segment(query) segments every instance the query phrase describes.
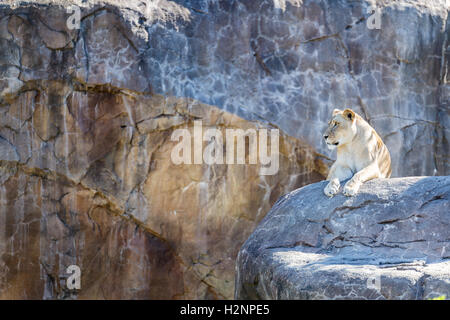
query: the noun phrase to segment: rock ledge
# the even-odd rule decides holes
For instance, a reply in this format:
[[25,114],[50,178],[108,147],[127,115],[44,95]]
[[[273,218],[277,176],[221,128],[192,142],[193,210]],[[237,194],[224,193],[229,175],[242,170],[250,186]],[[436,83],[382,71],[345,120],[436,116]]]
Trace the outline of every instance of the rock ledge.
[[415,177],[373,180],[363,185],[358,195],[350,199],[340,194],[329,200],[322,192],[326,182],[315,183],[296,190],[280,198],[240,250],[236,268],[236,285],[235,298],[240,299],[427,299],[444,295],[450,298],[450,177]]

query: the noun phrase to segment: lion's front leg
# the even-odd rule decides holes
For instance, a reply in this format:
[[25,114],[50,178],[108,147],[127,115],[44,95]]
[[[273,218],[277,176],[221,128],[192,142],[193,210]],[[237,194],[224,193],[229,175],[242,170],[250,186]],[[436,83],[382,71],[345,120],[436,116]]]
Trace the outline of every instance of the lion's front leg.
[[373,163],[359,171],[346,183],[343,190],[343,194],[347,196],[353,196],[357,194],[362,183],[375,178],[378,178],[380,175],[378,167],[376,163]]
[[324,192],[328,197],[332,197],[336,194],[338,193],[340,186],[340,181],[341,181],[345,180],[352,176],[352,173],[350,169],[346,167],[343,167],[339,165],[335,162],[331,168],[329,173],[327,179],[329,182],[325,188],[324,187]]
[[334,179],[330,181],[324,189],[324,193],[329,197],[333,197],[336,193],[338,193],[340,187],[340,183],[338,179]]

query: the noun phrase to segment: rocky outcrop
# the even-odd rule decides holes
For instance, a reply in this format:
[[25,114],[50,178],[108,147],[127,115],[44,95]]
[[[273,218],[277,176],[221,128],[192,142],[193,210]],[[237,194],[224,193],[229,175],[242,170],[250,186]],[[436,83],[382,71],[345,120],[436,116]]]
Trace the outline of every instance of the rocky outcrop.
[[312,184],[285,195],[274,206],[240,250],[237,261],[236,298],[243,299],[426,299],[444,295],[450,298],[450,177],[413,177],[409,178],[379,179],[365,183],[357,196],[348,198],[340,194],[330,199],[323,194],[324,182]]
[[[394,176],[430,175],[445,175],[449,173],[448,155],[450,148],[448,117],[450,113],[448,101],[449,83],[449,2],[444,0],[410,0],[377,2],[380,18],[379,29],[370,29],[372,21],[370,7],[374,1],[326,0],[267,0],[261,1],[245,0],[215,1],[163,0],[127,2],[113,0],[101,1],[54,1],[38,0],[3,6],[0,27],[2,54],[0,61],[2,68],[1,93],[16,92],[25,81],[35,79],[77,78],[91,84],[110,84],[117,87],[194,99],[220,108],[249,120],[261,120],[277,125],[289,135],[306,141],[321,153],[331,158],[331,153],[318,133],[323,131],[333,108],[347,106],[353,108],[375,127],[392,152]],[[79,29],[68,30],[67,21],[72,15],[65,10],[70,4],[76,4],[80,11]]]
[[[4,172],[0,201],[12,211],[4,214],[5,222],[0,250],[0,298],[45,298],[71,297],[94,298],[185,298],[232,298],[234,289],[234,264],[238,249],[279,196],[306,184],[323,179],[331,158],[318,132],[322,132],[332,109],[344,105],[352,107],[370,121],[391,149],[394,175],[444,175],[449,173],[448,3],[440,0],[383,1],[381,29],[369,29],[367,25],[369,1],[264,0],[196,1],[184,0],[126,1],[42,0],[17,2],[8,0],[0,3],[0,166]],[[169,158],[175,142],[169,140],[174,129],[185,128],[191,132],[195,119],[212,128],[280,128],[280,171],[274,176],[259,175],[260,165],[173,165]],[[67,264],[74,260],[85,268],[81,291],[68,293],[57,284]],[[117,254],[132,255],[130,263],[111,269]],[[61,237],[55,239],[44,225],[61,223]],[[83,243],[105,243],[96,256]],[[103,219],[89,218],[101,199]],[[33,228],[25,229],[27,212],[33,212]],[[42,192],[23,191],[26,185],[38,185]],[[145,244],[140,250],[125,245],[128,241]],[[20,253],[16,249],[21,243],[29,243]],[[167,268],[173,271],[170,277],[162,276]],[[103,282],[100,274],[112,274]],[[65,193],[48,191],[62,188]],[[88,262],[96,257],[98,264]]]
[[[323,177],[327,169],[315,152],[304,143],[281,133],[279,141],[280,159],[278,173],[270,176],[260,174],[261,164],[234,165],[175,164],[170,155],[178,141],[172,141],[172,133],[179,128],[187,129],[193,138],[194,121],[201,121],[203,129],[216,128],[225,134],[226,128],[255,129],[274,129],[262,123],[248,121],[219,109],[188,99],[153,95],[107,86],[90,86],[84,83],[52,80],[27,82],[26,87],[1,108],[0,131],[2,137],[0,200],[2,204],[1,267],[0,298],[98,298],[102,299],[121,298],[135,299],[176,298],[232,298],[234,286],[234,262],[239,248],[278,197],[292,189]],[[66,267],[72,264],[78,265],[82,272],[82,289],[76,292],[68,292],[59,280],[67,278]]]
[[[123,210],[100,191],[89,188],[53,171],[29,167],[18,162],[0,161],[0,221],[1,225],[0,238],[0,299],[170,299],[183,295],[182,268],[169,243],[129,216],[125,216]],[[72,265],[77,265],[81,271],[81,290],[70,290],[65,283],[71,273],[66,269]]]
[[[148,29],[148,36],[153,39],[148,61],[157,71],[152,78],[156,90],[168,90],[180,96],[189,96],[217,106],[248,119],[264,119],[280,127],[292,136],[304,139],[322,153],[332,157],[319,133],[323,132],[333,108],[352,107],[375,127],[391,152],[393,163],[393,176],[434,175],[447,175],[450,171],[448,154],[450,147],[448,119],[450,114],[448,101],[450,43],[449,2],[442,0],[363,1],[331,0],[269,0],[263,1],[244,0],[240,1],[178,1],[190,10],[189,22],[174,30],[162,30],[158,25]],[[380,29],[369,29],[371,15],[369,7],[376,4],[380,13]],[[177,81],[166,81],[165,74],[175,74]],[[185,53],[175,57],[180,50]]]

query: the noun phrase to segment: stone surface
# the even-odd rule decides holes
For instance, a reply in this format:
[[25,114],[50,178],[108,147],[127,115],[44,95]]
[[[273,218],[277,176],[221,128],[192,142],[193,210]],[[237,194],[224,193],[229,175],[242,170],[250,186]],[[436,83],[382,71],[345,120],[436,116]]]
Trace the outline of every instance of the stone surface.
[[[204,131],[212,127],[220,130],[225,138],[226,128],[255,129],[274,129],[263,123],[248,121],[219,109],[188,98],[165,97],[99,85],[90,87],[83,83],[52,80],[28,82],[27,88],[1,107],[0,130],[0,201],[1,205],[0,254],[0,298],[46,299],[61,298],[131,299],[232,298],[234,289],[234,264],[238,249],[279,196],[302,185],[323,179],[328,168],[310,146],[281,132],[279,143],[279,172],[270,176],[260,174],[261,164],[234,165],[174,164],[171,158],[172,150],[178,142],[171,139],[174,129],[187,128],[193,137],[193,120],[201,121]],[[73,292],[65,290],[66,267],[72,264],[79,265],[83,274],[81,291]]]
[[[76,183],[57,173],[3,160],[0,163],[1,178],[0,191],[1,214],[0,249],[0,299],[170,299],[183,295],[182,269],[174,252],[166,241],[154,235],[143,226],[128,218],[124,218],[123,212],[103,194]],[[66,270],[69,265],[78,265],[81,270],[81,290],[69,290],[65,284],[69,275]]]
[[[0,29],[2,45],[0,90],[5,93],[17,90],[24,80],[75,77],[87,83],[109,83],[114,86],[181,97],[188,97],[213,105],[250,120],[262,120],[276,125],[292,136],[304,140],[328,157],[333,157],[318,133],[324,130],[330,114],[334,108],[351,107],[364,116],[378,132],[392,152],[393,176],[434,175],[449,175],[449,66],[450,44],[449,2],[445,0],[409,0],[377,2],[381,15],[380,29],[368,29],[369,9],[374,1],[328,0],[266,0],[262,1],[244,0],[215,1],[163,0],[126,2],[113,0],[101,1],[21,1],[19,9],[14,0],[3,1]],[[74,3],[81,9],[80,29],[69,30],[65,24],[70,15],[65,8]]]
[[[36,170],[68,179],[71,193],[80,187],[106,197],[120,219],[100,224],[106,234],[122,223],[129,228],[133,223],[141,228],[139,239],[147,239],[149,255],[160,254],[177,270],[160,296],[174,298],[232,298],[234,289],[234,263],[238,249],[279,196],[306,184],[322,179],[333,156],[326,150],[320,134],[325,128],[331,109],[348,105],[367,118],[380,134],[391,151],[394,175],[449,175],[449,43],[448,2],[441,0],[383,1],[381,30],[369,30],[366,23],[370,1],[330,0],[201,1],[179,0],[130,1],[56,0],[17,1],[5,0],[0,2],[0,159],[4,165],[23,168],[17,180],[33,179]],[[169,140],[174,129],[184,127],[191,130],[194,119],[202,119],[206,126],[222,128],[278,128],[282,129],[280,171],[276,176],[259,176],[257,165],[232,166],[171,166],[169,155],[174,143]],[[31,289],[49,287],[43,272],[38,284],[26,281],[20,295],[31,298],[82,297],[108,298],[113,297],[147,298],[155,295],[145,283],[136,291],[127,286],[127,276],[115,287],[107,280],[102,290],[71,295]],[[79,28],[69,29],[67,23],[73,16],[72,4],[80,9]],[[44,241],[38,252],[31,248],[27,253],[50,259],[51,251]],[[47,214],[58,210],[39,205],[41,226],[47,224]],[[6,265],[0,278],[6,277],[9,269],[18,277],[25,275],[20,264],[19,271]],[[14,296],[6,281],[0,289],[2,297]],[[81,217],[87,213],[65,203],[66,209]],[[16,206],[18,218],[28,211],[28,206]],[[77,245],[74,255],[79,259],[88,259]],[[64,260],[52,274],[63,276]],[[63,255],[69,249],[62,244],[57,253]],[[27,195],[20,193],[13,200],[19,203]],[[113,272],[136,273],[127,267]],[[103,255],[102,263],[109,265],[108,255]],[[46,239],[47,233],[43,231],[36,239]],[[143,273],[141,278],[148,283],[150,275]],[[116,240],[112,237],[101,238],[108,243]],[[15,236],[26,236],[21,228]],[[153,269],[165,266],[154,262]],[[59,189],[59,177],[53,184]],[[13,241],[9,233],[4,241]]]
[[444,295],[450,297],[450,177],[416,177],[372,180],[364,184],[357,196],[349,198],[340,194],[330,199],[323,194],[324,182],[315,183],[296,190],[279,199],[240,250],[237,261],[236,298],[241,299],[426,299]]

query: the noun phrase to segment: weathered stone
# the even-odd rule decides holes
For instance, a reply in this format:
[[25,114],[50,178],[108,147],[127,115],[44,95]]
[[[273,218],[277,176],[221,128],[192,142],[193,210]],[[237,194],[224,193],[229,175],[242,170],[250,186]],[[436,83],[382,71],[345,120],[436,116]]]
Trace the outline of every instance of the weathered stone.
[[[158,6],[141,2],[126,3],[110,0],[101,3],[73,1],[81,10],[80,32],[67,29],[66,21],[69,15],[61,5],[41,0],[21,3],[21,10],[6,6],[3,10],[8,13],[0,22],[4,52],[15,52],[20,48],[21,62],[4,65],[3,78],[0,88],[5,93],[17,91],[22,80],[50,78],[45,75],[51,70],[51,77],[76,77],[88,83],[109,83],[118,87],[191,98],[219,107],[248,119],[264,119],[280,127],[290,135],[305,140],[327,156],[331,155],[317,131],[323,131],[332,108],[349,106],[364,116],[377,130],[392,152],[394,176],[448,174],[449,129],[445,119],[449,115],[447,99],[448,93],[449,40],[448,1],[403,0],[378,3],[381,14],[380,29],[368,29],[370,1],[288,0],[278,1],[266,0],[253,5],[250,1],[229,0],[226,4],[216,1],[159,1]],[[51,50],[61,48],[67,40],[65,50]],[[271,90],[274,84],[283,90]]]
[[[432,175],[445,175],[449,173],[448,156],[442,157],[449,148],[448,126],[442,116],[449,117],[448,104],[439,98],[448,83],[449,1],[388,1],[377,4],[381,11],[381,29],[369,29],[366,24],[370,16],[368,9],[373,2],[296,0],[277,1],[267,0],[253,4],[249,1],[229,1],[228,5],[221,5],[220,1],[201,1],[197,4],[205,14],[192,10],[189,19],[163,32],[158,24],[147,29],[152,42],[146,61],[157,72],[149,73],[154,92],[170,92],[177,96],[188,96],[219,107],[248,119],[264,119],[280,127],[292,136],[304,139],[325,155],[332,156],[318,132],[323,132],[333,108],[351,107],[364,116],[372,124],[392,151],[393,176]],[[176,1],[188,8],[193,5],[187,1]],[[174,62],[173,52],[181,52]],[[225,96],[218,87],[227,88]],[[182,70],[190,70],[188,78]]]
[[[2,175],[8,177],[0,184],[1,222],[3,227],[0,236],[1,259],[0,268],[0,299],[94,299],[172,299],[183,294],[182,270],[176,257],[167,242],[150,233],[142,226],[137,225],[133,220],[123,217],[106,198],[94,190],[87,189],[55,174],[9,162],[1,161]],[[81,290],[73,291],[68,289],[65,282],[69,275],[66,270],[69,265],[78,265],[81,270]]]
[[364,183],[357,196],[348,198],[340,194],[330,199],[323,194],[324,182],[312,184],[287,194],[278,201],[242,247],[238,255],[235,297],[241,299],[426,299],[444,295],[450,297],[450,228],[450,177],[412,177],[408,178],[378,179]]
[[[448,3],[442,0],[386,1],[382,3],[382,29],[368,30],[366,23],[370,1],[291,0],[169,1],[140,1],[28,0],[19,2],[5,0],[0,8],[0,159],[29,168],[26,175],[37,169],[63,176],[74,184],[102,194],[124,215],[170,246],[182,271],[174,276],[183,283],[182,292],[170,284],[163,296],[182,298],[231,298],[233,290],[233,267],[238,248],[280,195],[324,177],[331,156],[320,137],[333,107],[351,106],[367,118],[380,134],[391,151],[394,175],[449,174],[448,33]],[[281,128],[280,170],[278,175],[263,177],[258,174],[259,165],[225,166],[172,166],[168,154],[174,145],[169,136],[177,128],[187,128],[192,134],[192,121],[201,119],[205,126],[222,130],[229,128]],[[102,296],[98,290],[78,293],[84,297],[137,297],[129,294],[125,275],[122,283],[114,287],[103,286],[113,293]],[[71,14],[66,10],[73,3],[81,9],[79,29],[68,29],[67,21]],[[49,220],[56,238],[67,236],[58,220],[53,217]],[[25,211],[35,206],[30,202],[13,210]],[[40,291],[25,283],[20,292]],[[2,297],[17,289],[2,286]],[[75,256],[82,256],[79,245],[74,251]],[[61,297],[52,292],[40,297]],[[143,297],[154,297],[145,288]],[[109,264],[108,256],[101,263]],[[154,250],[164,255],[166,250]]]
[[[212,128],[220,130],[225,138],[226,128],[256,129],[275,129],[265,124],[248,121],[227,112],[191,99],[152,95],[101,85],[91,87],[79,82],[37,81],[28,84],[28,90],[10,98],[10,103],[1,107],[6,118],[1,127],[0,152],[1,168],[7,171],[17,165],[20,169],[3,182],[6,211],[19,217],[27,214],[36,225],[28,231],[20,229],[17,234],[38,243],[39,247],[28,247],[19,252],[24,259],[35,266],[30,270],[10,268],[10,263],[18,263],[19,257],[6,258],[8,247],[3,247],[3,270],[0,274],[7,279],[0,288],[2,298],[231,298],[234,290],[234,263],[238,249],[279,196],[306,183],[323,179],[327,169],[322,158],[303,142],[280,133],[279,171],[273,176],[260,175],[260,164],[233,165],[182,164],[175,166],[170,155],[177,141],[170,141],[173,130],[184,127],[193,135],[193,120],[201,121],[203,131]],[[68,294],[64,288],[65,267],[71,264],[79,264],[84,276],[82,290]],[[30,191],[17,192],[27,184],[45,189],[41,199]],[[114,248],[97,257],[94,252],[103,246]],[[7,231],[16,223],[6,216]],[[12,238],[13,232],[2,234],[4,240]],[[24,272],[34,272],[41,275],[25,276]],[[140,230],[138,235],[132,232],[133,228]],[[21,277],[27,278],[18,287]],[[101,204],[96,202],[100,196]]]

